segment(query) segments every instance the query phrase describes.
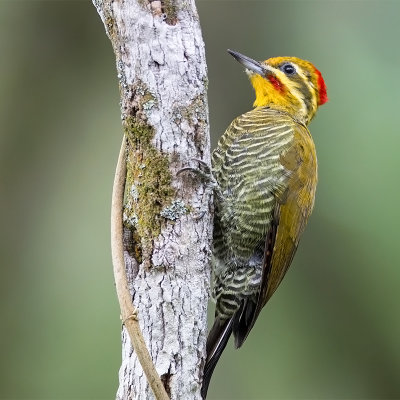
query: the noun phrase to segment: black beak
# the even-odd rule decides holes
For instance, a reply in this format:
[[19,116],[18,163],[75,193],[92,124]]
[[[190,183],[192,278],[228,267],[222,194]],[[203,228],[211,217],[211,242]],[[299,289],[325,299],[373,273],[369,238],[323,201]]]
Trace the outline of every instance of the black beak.
[[240,63],[247,69],[262,76],[265,76],[268,70],[264,65],[259,62],[252,59],[238,52],[228,49],[228,53],[230,54]]

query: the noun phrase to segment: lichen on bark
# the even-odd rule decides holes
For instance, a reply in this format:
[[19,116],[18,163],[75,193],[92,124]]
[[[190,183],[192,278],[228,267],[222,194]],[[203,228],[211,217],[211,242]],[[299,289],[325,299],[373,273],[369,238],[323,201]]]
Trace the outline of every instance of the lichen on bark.
[[154,134],[154,128],[132,116],[124,120],[124,130],[128,146],[127,169],[124,220],[125,226],[133,230],[134,236],[138,242],[134,244],[135,255],[139,257],[139,263],[143,259],[148,259],[151,252],[153,239],[160,234],[162,219],[161,212],[171,201],[174,195],[174,190],[171,185],[172,179],[169,169],[169,158],[153,146],[152,141]]

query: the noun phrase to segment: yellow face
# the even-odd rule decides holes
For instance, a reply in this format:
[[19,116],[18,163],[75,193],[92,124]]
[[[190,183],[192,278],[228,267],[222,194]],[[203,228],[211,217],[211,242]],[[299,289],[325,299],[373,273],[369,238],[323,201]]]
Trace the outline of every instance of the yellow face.
[[256,97],[254,104],[255,107],[271,106],[272,105],[287,111],[302,122],[308,124],[316,113],[318,106],[322,104],[327,100],[326,95],[326,89],[321,75],[317,69],[309,62],[295,57],[274,57],[259,63],[263,68],[263,73],[255,72],[253,70],[247,69],[250,79],[255,91]]

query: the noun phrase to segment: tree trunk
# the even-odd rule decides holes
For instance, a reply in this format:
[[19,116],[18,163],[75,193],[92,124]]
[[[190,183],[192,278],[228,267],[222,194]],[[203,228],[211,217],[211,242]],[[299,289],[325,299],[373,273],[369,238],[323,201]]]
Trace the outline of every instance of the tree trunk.
[[[197,166],[193,158],[201,159],[210,164],[207,97],[207,74],[203,41],[194,0],[93,0],[104,24],[115,53],[121,96],[121,110],[126,142],[126,176],[124,206],[124,254],[129,287],[136,307],[142,332],[156,368],[171,399],[201,399],[200,390],[205,354],[205,344],[207,329],[207,306],[209,287],[209,263],[211,236],[211,193],[205,184],[192,175],[185,173],[175,175],[180,168],[190,165]],[[117,399],[150,399],[154,397],[124,327],[122,333],[122,364],[120,369]]]

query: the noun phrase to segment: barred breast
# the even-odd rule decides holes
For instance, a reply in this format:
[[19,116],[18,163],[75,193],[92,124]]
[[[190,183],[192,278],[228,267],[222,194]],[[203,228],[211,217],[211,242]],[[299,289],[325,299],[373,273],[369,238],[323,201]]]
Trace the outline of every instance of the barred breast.
[[231,317],[239,307],[244,298],[255,299],[259,291],[261,279],[266,237],[275,216],[276,204],[279,198],[283,197],[286,191],[291,172],[281,162],[282,155],[289,151],[293,142],[297,123],[288,114],[269,108],[256,108],[234,120],[221,138],[212,156],[213,174],[218,183],[222,198],[216,198],[213,250],[214,285],[213,294],[217,302],[217,313],[222,319]]

